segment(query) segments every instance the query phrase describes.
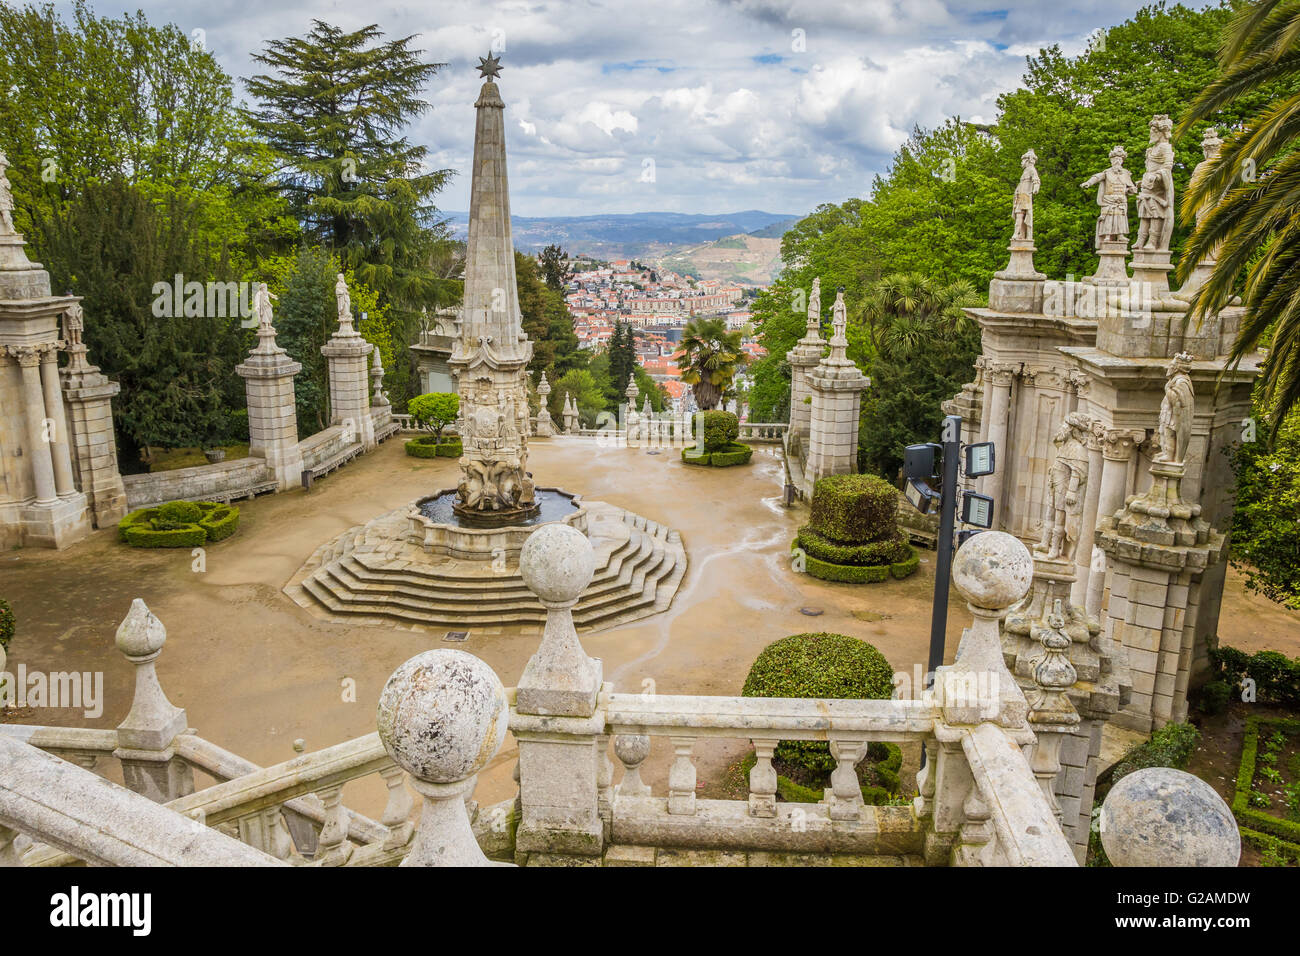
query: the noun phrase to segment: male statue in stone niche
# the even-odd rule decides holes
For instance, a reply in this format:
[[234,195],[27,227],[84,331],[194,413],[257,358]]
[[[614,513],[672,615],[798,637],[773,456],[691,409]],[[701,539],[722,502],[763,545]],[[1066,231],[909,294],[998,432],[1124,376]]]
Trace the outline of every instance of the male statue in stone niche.
[[1159,415],[1157,430],[1157,438],[1160,448],[1153,460],[1158,462],[1181,463],[1186,462],[1195,403],[1194,388],[1189,374],[1192,358],[1189,353],[1178,353],[1168,367],[1166,384]]
[[1092,427],[1091,420],[1078,413],[1072,413],[1063,420],[1053,441],[1057,448],[1056,456],[1048,473],[1047,492],[1044,507],[1042,537],[1034,552],[1050,560],[1073,561],[1078,541],[1089,470],[1089,456],[1085,440]]

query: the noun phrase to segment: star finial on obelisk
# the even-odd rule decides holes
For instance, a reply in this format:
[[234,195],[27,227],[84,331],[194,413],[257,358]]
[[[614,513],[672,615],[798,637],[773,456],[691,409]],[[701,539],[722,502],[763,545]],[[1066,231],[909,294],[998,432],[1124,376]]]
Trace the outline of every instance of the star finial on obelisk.
[[499,59],[490,52],[486,58],[480,57],[478,68],[481,78],[486,79],[499,77],[501,67]]

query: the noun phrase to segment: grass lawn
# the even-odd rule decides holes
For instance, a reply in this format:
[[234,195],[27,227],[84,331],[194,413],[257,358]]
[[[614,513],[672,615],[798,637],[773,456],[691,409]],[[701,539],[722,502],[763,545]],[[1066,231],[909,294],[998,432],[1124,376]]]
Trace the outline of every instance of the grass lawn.
[[[153,460],[150,466],[150,472],[158,472],[208,464],[207,459],[201,447],[185,447],[172,449],[155,449]],[[249,447],[247,442],[224,446],[227,461],[247,458]]]

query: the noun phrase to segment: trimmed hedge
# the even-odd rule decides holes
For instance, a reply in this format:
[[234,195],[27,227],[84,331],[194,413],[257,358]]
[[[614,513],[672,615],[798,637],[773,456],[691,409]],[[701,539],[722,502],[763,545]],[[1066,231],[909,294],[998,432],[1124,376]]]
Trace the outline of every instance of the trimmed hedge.
[[727,446],[734,444],[739,436],[739,421],[736,414],[719,410],[713,410],[700,413],[704,447],[705,451],[710,452],[725,450]]
[[809,555],[822,561],[843,565],[872,566],[889,565],[908,559],[912,554],[906,534],[900,531],[893,538],[870,542],[860,545],[842,544],[826,537],[809,526],[805,526],[799,530],[795,543]]
[[858,474],[824,476],[815,483],[811,507],[810,528],[835,542],[847,544],[863,544],[897,537],[898,492],[890,483],[875,475]]
[[[1254,680],[1257,699],[1277,702],[1292,708],[1300,706],[1300,658],[1290,659],[1276,651],[1261,651],[1252,655],[1232,647],[1220,646],[1210,650],[1209,655],[1218,680],[1239,688],[1244,676]],[[1211,697],[1210,707],[1223,692],[1216,688],[1208,691]]]
[[700,451],[697,446],[692,446],[682,449],[681,458],[684,463],[693,465],[719,467],[729,467],[748,463],[752,459],[752,447],[738,443],[731,443],[718,450],[710,451]]
[[424,436],[406,441],[404,445],[406,454],[413,457],[428,458],[442,457],[447,458],[459,458],[463,453],[463,443],[459,438],[440,443],[432,436]]
[[1255,775],[1260,734],[1262,729],[1281,731],[1291,736],[1300,736],[1300,720],[1275,719],[1252,716],[1247,718],[1241,761],[1231,808],[1244,834],[1247,828],[1282,840],[1285,850],[1294,856],[1300,856],[1300,823],[1276,817],[1251,806],[1249,801]]
[[[239,509],[232,505],[209,502],[175,501],[159,506],[137,510],[125,516],[119,523],[119,539],[132,547],[147,548],[192,548],[223,540],[233,535],[239,528]],[[191,515],[193,520],[180,520]]]
[[[743,697],[858,699],[890,699],[893,694],[893,669],[881,653],[867,642],[842,634],[815,632],[792,635],[769,644],[760,654],[750,669],[742,689]],[[775,757],[817,773],[829,773],[836,766],[827,743],[816,741],[780,741],[775,752]]]
[[[901,580],[916,572],[919,566],[920,556],[910,544],[903,540],[902,547],[906,556],[900,560],[873,565],[861,565],[824,560],[815,556],[806,546],[806,540],[802,532],[792,543],[792,551],[802,550],[804,571],[810,575],[821,580],[854,584],[880,583],[891,577]],[[888,550],[863,553],[888,554]],[[892,546],[896,543],[892,541],[877,544]],[[861,548],[872,548],[875,544],[869,544]],[[850,549],[855,546],[842,546]]]

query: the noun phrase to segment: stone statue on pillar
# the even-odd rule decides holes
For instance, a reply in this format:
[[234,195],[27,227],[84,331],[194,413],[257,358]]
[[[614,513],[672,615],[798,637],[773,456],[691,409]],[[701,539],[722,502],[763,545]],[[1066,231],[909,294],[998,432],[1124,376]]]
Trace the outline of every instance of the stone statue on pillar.
[[1036,169],[1036,155],[1033,149],[1029,149],[1021,156],[1022,173],[1016,188],[1013,203],[1013,213],[1014,224],[1013,240],[1033,241],[1033,197],[1040,190],[1041,181]]
[[79,301],[73,301],[63,313],[63,328],[65,343],[65,348],[71,349],[82,344],[82,333],[84,329],[84,313]]
[[1074,562],[1089,470],[1089,455],[1086,443],[1093,423],[1080,413],[1072,413],[1063,420],[1054,439],[1058,451],[1049,472],[1044,511],[1042,537],[1035,551],[1050,560]]
[[254,296],[254,310],[258,317],[259,331],[273,331],[273,316],[272,301],[279,298],[270,293],[265,282],[259,282]]
[[1172,122],[1168,116],[1162,114],[1154,117],[1150,123],[1150,146],[1145,153],[1146,167],[1138,194],[1137,207],[1140,226],[1135,248],[1150,251],[1168,251],[1174,224],[1174,185],[1172,175],[1174,153],[1170,141]]
[[819,337],[821,317],[821,304],[820,277],[815,277],[813,281],[808,303],[807,316],[807,331],[810,338]]
[[1081,188],[1097,187],[1096,201],[1100,210],[1096,227],[1095,241],[1098,251],[1102,251],[1104,241],[1127,242],[1129,231],[1127,204],[1129,195],[1138,194],[1138,188],[1133,182],[1130,174],[1123,165],[1128,153],[1118,144],[1109,153],[1110,164],[1108,168],[1092,176],[1081,184]]
[[1166,385],[1158,419],[1157,434],[1160,450],[1153,460],[1160,462],[1185,463],[1194,410],[1194,390],[1189,374],[1192,358],[1189,353],[1178,353],[1168,367]]
[[13,196],[7,176],[7,169],[10,165],[4,152],[0,150],[0,234],[11,235],[16,233],[12,215],[14,204]]
[[351,324],[352,316],[350,309],[351,299],[349,290],[343,273],[338,273],[335,289],[339,325]]

